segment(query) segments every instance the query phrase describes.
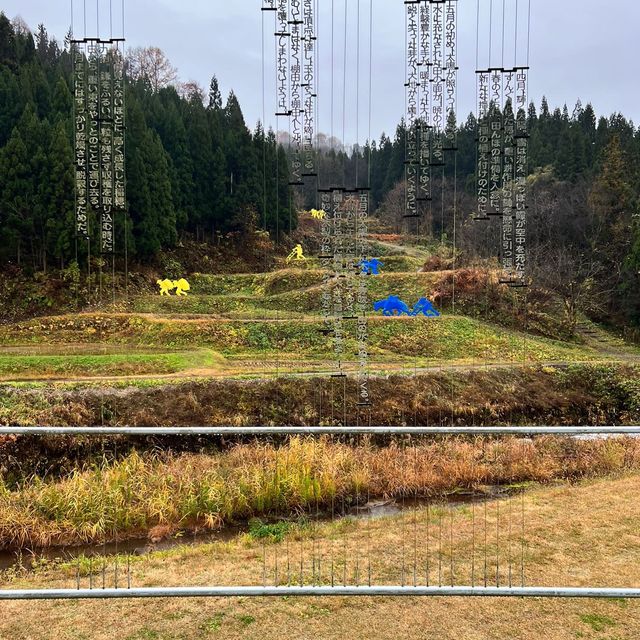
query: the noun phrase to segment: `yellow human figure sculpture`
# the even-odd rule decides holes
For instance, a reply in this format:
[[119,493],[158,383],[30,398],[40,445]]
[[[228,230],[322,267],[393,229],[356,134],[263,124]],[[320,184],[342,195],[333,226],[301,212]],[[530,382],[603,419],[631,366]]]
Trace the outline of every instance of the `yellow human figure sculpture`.
[[175,283],[168,279],[160,280],[160,279],[156,282],[160,289],[160,296],[169,296],[172,294],[170,293],[175,287]]
[[302,261],[307,259],[303,252],[303,248],[301,244],[297,244],[288,256],[285,262],[289,263],[292,261]]
[[311,211],[311,215],[314,219],[321,220],[325,219],[326,217],[326,213],[324,210],[320,210],[312,209]]
[[173,282],[174,287],[176,290],[176,296],[186,296],[188,291],[190,291],[190,286],[187,280],[183,278]]

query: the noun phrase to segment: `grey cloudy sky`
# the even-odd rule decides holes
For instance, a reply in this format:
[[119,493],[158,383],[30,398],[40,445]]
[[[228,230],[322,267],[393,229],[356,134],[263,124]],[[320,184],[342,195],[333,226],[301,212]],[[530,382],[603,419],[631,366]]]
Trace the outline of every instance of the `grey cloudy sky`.
[[[547,96],[552,107],[567,103],[571,112],[577,98],[592,102],[599,116],[619,111],[640,125],[640,87],[638,67],[640,60],[640,3],[636,0],[532,0],[530,96],[538,105],[543,94]],[[182,80],[195,80],[207,88],[211,74],[217,74],[224,94],[232,88],[239,97],[248,125],[253,127],[262,114],[261,4],[259,0],[126,0],[126,34],[128,46],[158,45],[178,68]],[[391,134],[404,110],[404,6],[402,0],[372,0],[374,9],[374,32],[372,133],[376,138],[383,130]],[[462,119],[474,108],[475,92],[474,68],[475,62],[476,0],[459,0],[459,112]],[[43,21],[50,32],[61,40],[70,25],[70,0],[4,0],[1,7],[9,17],[19,15],[33,28]],[[331,127],[329,114],[330,68],[329,48],[331,0],[319,0],[321,6],[320,41],[322,54],[320,97],[320,129],[328,133]],[[350,40],[348,58],[349,77],[347,97],[347,139],[354,142],[356,126],[355,105],[355,19],[358,0],[347,0],[349,8]],[[365,140],[367,132],[367,118],[368,10],[370,0],[360,0],[362,24],[362,69],[359,138]],[[336,56],[335,133],[340,136],[342,127],[341,58],[339,52]],[[267,18],[267,62],[271,69],[274,61],[272,18]],[[342,16],[336,19],[336,48],[342,50]],[[80,0],[75,0],[75,31],[81,35]],[[103,31],[108,21],[108,0],[97,0],[102,3],[101,20]],[[275,124],[268,114],[273,111],[272,89],[268,87],[267,122]],[[113,0],[115,23],[120,24],[119,8],[121,0]],[[336,15],[343,16],[345,0],[335,0]],[[95,25],[95,8],[88,22]],[[480,0],[481,4],[488,7],[490,0]],[[95,6],[95,0],[87,0],[87,5]],[[525,8],[527,0],[520,0],[520,6]],[[496,7],[503,3],[494,0]]]

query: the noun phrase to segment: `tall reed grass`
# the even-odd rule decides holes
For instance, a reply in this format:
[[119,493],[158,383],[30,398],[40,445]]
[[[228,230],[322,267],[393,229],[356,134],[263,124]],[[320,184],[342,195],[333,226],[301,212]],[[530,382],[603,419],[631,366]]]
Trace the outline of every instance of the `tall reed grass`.
[[378,446],[365,439],[349,444],[328,438],[317,439],[293,438],[282,444],[239,444],[226,451],[213,454],[141,454],[135,451],[116,461],[104,461],[56,480],[26,479],[18,489],[10,490],[0,479],[0,545],[4,547],[40,547],[58,544],[105,541],[143,534],[158,527],[168,531],[198,527],[213,529],[235,521],[244,521],[253,517],[293,515],[335,504],[361,502],[370,497],[387,497],[404,495],[441,497],[446,492],[488,485],[525,483],[602,476],[640,469],[640,439],[618,439],[583,441],[559,438],[471,440],[457,439],[427,440]]

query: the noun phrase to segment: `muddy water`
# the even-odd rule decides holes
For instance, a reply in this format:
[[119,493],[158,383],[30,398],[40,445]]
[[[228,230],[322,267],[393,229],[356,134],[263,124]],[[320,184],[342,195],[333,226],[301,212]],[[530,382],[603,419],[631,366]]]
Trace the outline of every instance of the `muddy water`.
[[[185,533],[158,541],[151,541],[148,537],[130,539],[116,543],[80,545],[29,550],[0,550],[0,572],[20,567],[29,569],[42,560],[51,561],[70,561],[78,557],[98,558],[117,554],[143,556],[154,552],[171,549],[178,546],[192,546],[210,543],[231,541],[239,535],[249,531],[248,524],[233,526],[228,526],[213,532]],[[365,520],[396,516],[404,512],[429,505],[438,506],[444,505],[460,508],[485,501],[505,498],[514,493],[509,487],[499,486],[487,486],[476,492],[457,492],[446,495],[439,500],[410,497],[386,500],[382,499],[373,499],[366,503],[349,507],[342,513],[322,513],[312,516],[314,520],[321,522],[335,521],[346,518],[352,518]]]

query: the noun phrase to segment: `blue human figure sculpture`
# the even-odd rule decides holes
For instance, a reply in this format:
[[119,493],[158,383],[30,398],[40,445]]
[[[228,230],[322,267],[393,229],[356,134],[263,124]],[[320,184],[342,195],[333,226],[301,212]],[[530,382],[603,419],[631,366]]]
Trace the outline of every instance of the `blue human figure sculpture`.
[[411,310],[410,315],[414,317],[421,314],[427,317],[440,317],[441,313],[436,310],[431,302],[424,297],[418,300]]
[[402,314],[410,315],[410,309],[403,301],[396,296],[389,296],[387,299],[381,300],[374,303],[374,311],[382,311],[384,316],[404,315]]
[[368,260],[363,260],[358,264],[362,269],[362,273],[368,275],[380,275],[380,268],[385,265],[381,261],[375,258]]

